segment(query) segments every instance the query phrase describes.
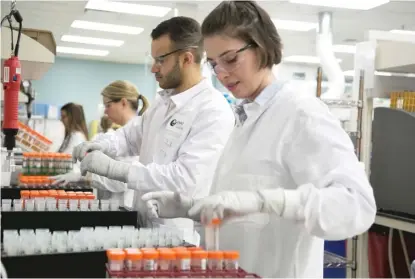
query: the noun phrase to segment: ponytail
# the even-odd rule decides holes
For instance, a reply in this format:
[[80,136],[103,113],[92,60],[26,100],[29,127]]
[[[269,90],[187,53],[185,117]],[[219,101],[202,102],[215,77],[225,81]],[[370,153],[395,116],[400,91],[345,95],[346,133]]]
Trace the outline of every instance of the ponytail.
[[143,105],[141,109],[138,114],[139,116],[143,115],[145,111],[146,111],[149,106],[149,103],[146,97],[140,94],[138,97],[137,102],[139,105],[140,99],[142,101]]

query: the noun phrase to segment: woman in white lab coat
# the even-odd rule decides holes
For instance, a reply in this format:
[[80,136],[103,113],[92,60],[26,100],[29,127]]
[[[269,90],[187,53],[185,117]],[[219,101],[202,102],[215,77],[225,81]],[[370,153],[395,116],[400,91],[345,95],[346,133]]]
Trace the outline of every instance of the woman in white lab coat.
[[86,126],[86,124],[83,107],[81,105],[73,103],[68,103],[61,107],[61,120],[64,125],[65,129],[65,136],[63,141],[58,151],[60,153],[65,153],[72,154],[73,148],[83,142],[87,141],[88,137],[88,132]]
[[115,131],[116,130],[112,128],[113,126],[113,121],[106,115],[105,115],[101,117],[100,124],[100,133],[99,131],[96,135],[95,134],[91,140],[92,141],[96,140],[98,138],[103,135],[107,133],[111,133]]
[[253,272],[264,278],[323,277],[324,240],[342,240],[365,232],[375,221],[376,207],[372,189],[365,172],[355,154],[352,142],[337,120],[323,103],[308,92],[303,92],[289,83],[278,83],[272,72],[272,67],[281,62],[282,52],[281,40],[269,15],[257,3],[250,1],[224,1],[205,18],[202,27],[207,60],[220,82],[238,98],[244,100],[240,106],[236,107],[237,123],[218,164],[209,197],[194,201],[178,193],[166,192],[156,192],[145,194],[142,198],[147,204],[151,215],[162,218],[189,217],[207,223],[217,216],[223,220],[220,232],[220,250],[238,250],[240,254],[240,266],[249,272]]
[[[118,80],[113,82],[104,88],[101,94],[105,108],[105,113],[109,120],[118,125],[123,126],[130,120],[137,115],[137,111],[140,107],[138,114],[140,117],[146,110],[149,104],[146,98],[138,92],[137,88],[131,82],[120,80]],[[86,177],[82,177],[79,171],[75,171],[67,174],[54,177],[56,179],[55,183],[61,183],[66,184],[70,182],[85,181],[90,181],[92,186],[98,190],[98,199],[114,199],[119,201],[122,206],[131,208],[133,200],[133,190],[127,189],[126,184],[122,182],[106,178],[89,172]],[[137,157],[123,157],[118,159],[121,161],[131,162],[139,159]],[[140,99],[142,104],[140,106]]]

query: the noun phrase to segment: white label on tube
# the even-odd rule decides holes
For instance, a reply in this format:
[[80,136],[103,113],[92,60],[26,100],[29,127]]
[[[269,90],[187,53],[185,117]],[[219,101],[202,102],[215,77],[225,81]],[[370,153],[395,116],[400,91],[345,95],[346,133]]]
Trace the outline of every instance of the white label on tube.
[[200,262],[200,269],[202,270],[206,270],[207,269],[206,264],[207,266],[207,262],[206,259],[201,259]]
[[146,271],[153,271],[155,268],[155,261],[153,260],[146,260],[145,263],[144,267]]
[[180,264],[181,270],[190,270],[191,263],[190,259],[182,259]]

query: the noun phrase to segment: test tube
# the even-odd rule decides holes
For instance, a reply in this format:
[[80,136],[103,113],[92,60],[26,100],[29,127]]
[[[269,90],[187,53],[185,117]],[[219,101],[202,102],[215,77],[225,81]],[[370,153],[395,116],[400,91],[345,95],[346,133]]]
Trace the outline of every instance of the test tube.
[[205,229],[205,242],[206,250],[211,251],[215,251],[219,250],[219,226],[221,222],[220,219],[212,219],[211,223],[206,226]]

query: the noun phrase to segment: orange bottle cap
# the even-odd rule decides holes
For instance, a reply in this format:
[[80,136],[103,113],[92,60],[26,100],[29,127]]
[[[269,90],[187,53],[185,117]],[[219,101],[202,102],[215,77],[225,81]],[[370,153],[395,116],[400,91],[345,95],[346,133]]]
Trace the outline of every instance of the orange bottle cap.
[[122,250],[115,250],[111,251],[107,251],[107,256],[109,260],[119,260],[121,261],[125,259],[126,255],[124,251]]
[[191,257],[191,251],[180,249],[175,251],[176,255],[176,258],[179,259],[190,259]]
[[218,218],[214,218],[213,220],[212,218],[210,225],[220,225],[221,224],[221,220]]
[[20,195],[23,199],[24,196],[25,198],[30,197],[30,191],[28,190],[22,190],[21,192],[20,190]]
[[192,251],[199,251],[204,249],[200,247],[199,247],[187,247],[187,250]]
[[48,197],[49,196],[49,192],[46,190],[40,190],[39,193],[41,197]]
[[30,193],[30,197],[33,198],[40,197],[40,195],[39,191],[35,190],[31,190]]
[[193,250],[195,251],[191,251],[191,258],[199,259],[203,259],[208,258],[208,252],[203,250]]
[[95,195],[85,195],[85,198],[89,200],[94,200],[95,199]]
[[239,251],[225,251],[223,252],[224,256],[225,259],[229,259],[234,260],[239,259],[240,256]]
[[222,251],[209,251],[208,254],[208,258],[211,259],[223,259],[224,255]]
[[174,260],[176,259],[176,255],[175,251],[174,251],[170,249],[163,249],[159,250],[159,259],[164,260]]
[[143,256],[142,252],[138,249],[132,248],[126,248],[128,249],[124,249],[126,257],[126,259],[131,260],[141,260]]
[[154,249],[155,250],[146,250],[142,251],[143,257],[143,259],[158,259],[159,257],[159,251],[158,251]]

